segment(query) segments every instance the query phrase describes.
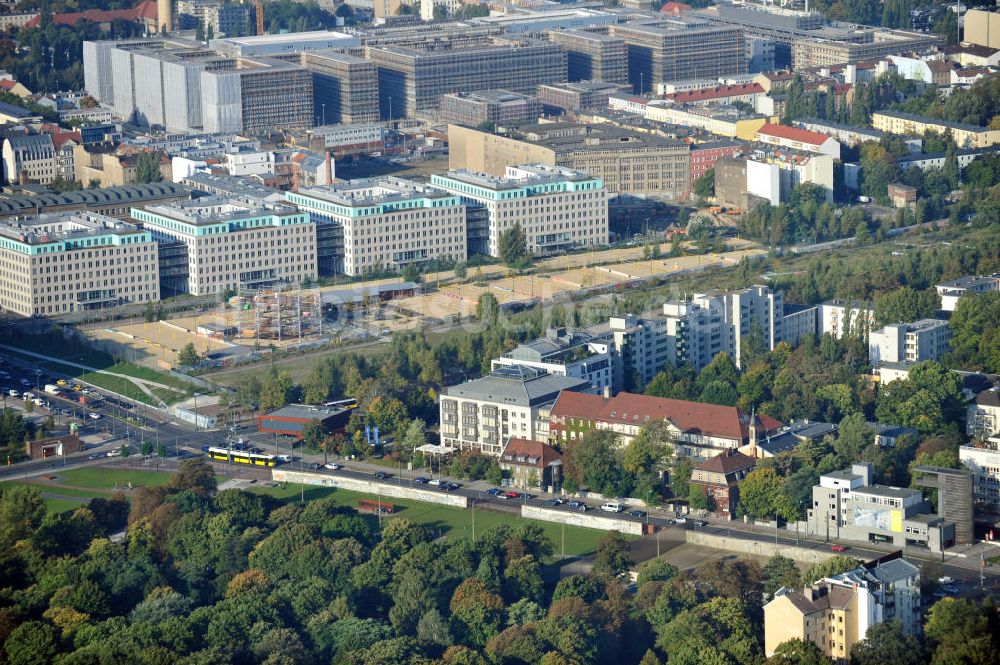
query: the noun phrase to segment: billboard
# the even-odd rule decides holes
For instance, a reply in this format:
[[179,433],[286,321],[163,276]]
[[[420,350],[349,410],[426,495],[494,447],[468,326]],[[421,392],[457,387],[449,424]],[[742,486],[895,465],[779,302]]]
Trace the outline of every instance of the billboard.
[[896,510],[873,508],[868,508],[854,507],[854,524],[858,526],[886,531],[891,531],[897,533],[902,533],[903,529],[902,522],[902,511]]

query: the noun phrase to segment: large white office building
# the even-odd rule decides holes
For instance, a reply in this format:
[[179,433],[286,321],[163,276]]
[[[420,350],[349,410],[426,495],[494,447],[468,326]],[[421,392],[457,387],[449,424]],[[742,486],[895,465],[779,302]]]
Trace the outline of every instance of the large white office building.
[[334,250],[337,254],[334,271],[354,276],[376,271],[401,269],[410,264],[421,264],[434,259],[465,260],[467,256],[466,225],[466,208],[459,197],[434,187],[395,177],[352,180],[343,184],[310,187],[286,194],[288,201],[308,212],[319,225],[334,225],[342,238]]
[[89,212],[61,212],[26,218],[12,218],[0,221],[0,308],[25,316],[43,316],[113,307],[124,304],[157,301],[160,297],[157,254],[157,247],[150,232],[111,217]]
[[445,175],[432,175],[432,184],[486,208],[489,222],[489,255],[499,257],[500,235],[518,223],[525,232],[527,249],[530,254],[539,255],[571,249],[577,247],[603,245],[608,243],[608,214],[607,193],[602,180],[574,170],[556,166],[534,165],[508,166],[503,178],[465,170],[452,171]]
[[317,278],[316,226],[308,214],[284,203],[273,203],[247,198],[208,197],[195,200],[150,206],[143,209],[132,209],[131,216],[144,225],[161,245],[160,255],[164,288],[170,291],[200,295],[224,292],[231,289],[257,289],[293,285]]

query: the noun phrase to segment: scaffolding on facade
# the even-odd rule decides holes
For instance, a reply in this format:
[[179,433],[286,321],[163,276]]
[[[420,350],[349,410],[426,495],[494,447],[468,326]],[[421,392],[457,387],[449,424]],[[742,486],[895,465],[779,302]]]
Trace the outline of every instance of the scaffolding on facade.
[[260,290],[242,290],[233,300],[235,312],[238,319],[239,335],[245,339],[277,341],[300,341],[321,336],[323,319],[322,314],[321,294],[318,289]]

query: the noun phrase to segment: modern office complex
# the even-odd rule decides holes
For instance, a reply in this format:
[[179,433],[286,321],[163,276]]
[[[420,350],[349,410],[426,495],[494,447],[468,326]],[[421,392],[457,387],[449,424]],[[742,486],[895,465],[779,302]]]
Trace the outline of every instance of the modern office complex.
[[541,369],[551,374],[585,379],[593,387],[601,391],[606,389],[615,392],[620,389],[621,374],[615,371],[615,355],[612,345],[605,341],[595,339],[585,333],[577,332],[567,332],[565,328],[549,329],[544,337],[520,344],[511,351],[492,361],[492,368],[516,365]]
[[314,117],[319,118],[317,125],[367,123],[375,122],[379,120],[377,72],[373,64],[363,58],[330,50],[302,52],[300,62],[312,75]]
[[869,333],[869,358],[873,365],[883,362],[918,362],[937,359],[950,348],[949,342],[953,333],[947,321],[934,319],[923,319],[915,322],[888,325],[881,329]]
[[500,237],[506,231],[519,224],[525,233],[527,249],[530,254],[543,255],[576,247],[605,245],[608,241],[608,216],[607,193],[601,180],[581,172],[563,168],[535,164],[508,168],[503,178],[463,170],[450,172],[446,175],[432,175],[432,184],[465,200],[483,205],[489,217],[489,252],[491,256],[500,256]]
[[623,84],[627,82],[628,74],[628,53],[623,39],[603,34],[581,30],[552,30],[548,34],[549,40],[560,45],[566,50],[568,81],[597,81],[615,84]]
[[329,230],[335,264],[334,272],[357,276],[369,271],[398,270],[409,264],[422,264],[434,259],[449,259],[464,261],[467,255],[465,207],[459,197],[436,188],[395,177],[351,180],[344,184],[308,188],[287,194],[288,201],[311,214],[324,236]]
[[585,109],[607,109],[609,96],[613,94],[623,94],[631,89],[627,84],[608,83],[599,81],[583,81],[539,85],[538,98],[546,111],[559,113],[568,112],[578,112]]
[[360,39],[347,33],[320,30],[315,31],[236,37],[229,37],[212,40],[210,44],[211,48],[222,54],[232,58],[265,57],[283,56],[306,51],[320,51],[332,49],[352,49],[360,46]]
[[472,92],[491,89],[502,89],[524,94],[534,94],[539,84],[566,81],[566,55],[559,45],[544,41],[492,39],[473,47],[458,48],[451,45],[425,49],[402,46],[368,47],[367,56],[378,68],[380,106],[383,117],[406,117],[420,111],[438,108],[441,96],[453,92]]
[[485,90],[471,93],[456,92],[443,95],[440,101],[440,120],[444,123],[457,124],[475,127],[486,124],[503,125],[537,121],[542,112],[541,104],[534,96],[521,94],[505,90]]
[[125,304],[158,301],[160,297],[156,243],[149,231],[107,216],[85,212],[62,212],[0,221],[0,307],[23,316],[42,316],[114,307]]
[[[836,540],[843,539],[865,542],[887,543],[904,548],[909,547],[938,552],[956,544],[956,523],[945,519],[944,515],[932,513],[919,490],[872,484],[872,470],[869,464],[854,464],[850,468],[821,475],[819,485],[813,486],[813,502],[807,513],[808,535]],[[971,489],[967,503],[971,506]]]
[[522,366],[498,367],[488,376],[444,389],[439,401],[441,440],[442,445],[498,456],[509,438],[535,439],[539,428],[547,429],[548,423],[539,424],[539,412],[545,407],[551,406],[564,391],[591,391],[590,384],[585,379],[549,374],[540,369]]
[[231,289],[258,289],[294,285],[317,278],[316,226],[307,213],[285,204],[267,203],[254,199],[208,197],[186,202],[151,206],[132,210],[132,217],[143,224],[160,244],[160,273],[165,291],[198,295],[221,293]]
[[658,83],[702,78],[714,78],[748,73],[748,60],[742,31],[736,27],[714,26],[702,21],[689,24],[683,20],[663,25],[629,24],[611,26],[611,34],[624,40],[627,46],[629,81],[638,94],[653,90]]
[[609,193],[673,200],[690,191],[689,164],[690,146],[680,141],[610,126],[563,123],[548,123],[523,127],[504,135],[453,125],[449,126],[449,165],[452,170],[468,170],[503,177],[508,166],[532,163],[539,163],[581,171],[601,180]]
[[201,75],[203,125],[206,132],[255,134],[280,129],[305,129],[314,125],[312,77],[305,68],[279,60],[267,58],[240,59],[234,69],[227,70],[205,71]]

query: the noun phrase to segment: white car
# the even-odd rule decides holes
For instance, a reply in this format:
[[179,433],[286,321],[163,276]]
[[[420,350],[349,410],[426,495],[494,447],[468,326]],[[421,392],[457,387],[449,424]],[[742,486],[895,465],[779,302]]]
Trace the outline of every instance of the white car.
[[100,414],[93,412],[88,413],[90,419],[95,420],[100,420],[102,416]]
[[344,467],[343,466],[343,465],[335,463],[328,463],[324,465],[324,469],[325,468],[329,470],[338,470]]
[[14,389],[9,389],[8,391],[8,395],[12,397],[18,397],[20,392]]
[[600,506],[600,510],[611,513],[621,513],[624,509],[624,505],[619,502],[610,501],[612,502],[607,502]]
[[107,452],[107,457],[117,457],[122,455],[122,448],[118,448]]
[[442,480],[438,479],[433,479],[429,480],[428,484],[434,486],[439,486],[442,484]]
[[684,517],[678,517],[674,520],[676,524],[683,524],[687,522],[686,518]]

